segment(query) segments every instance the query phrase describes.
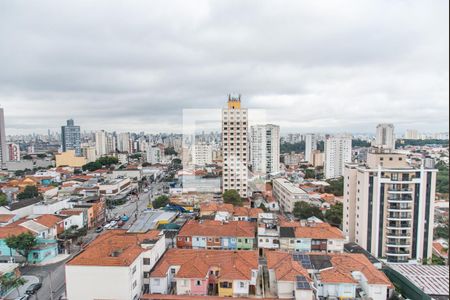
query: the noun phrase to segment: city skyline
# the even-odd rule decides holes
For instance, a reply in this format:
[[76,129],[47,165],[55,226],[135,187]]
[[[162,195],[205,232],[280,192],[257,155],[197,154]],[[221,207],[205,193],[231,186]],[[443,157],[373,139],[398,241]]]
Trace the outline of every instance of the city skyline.
[[[74,118],[85,129],[114,131],[181,132],[183,108],[223,108],[223,100],[230,91],[241,93],[248,109],[268,109],[271,113],[267,122],[279,124],[283,132],[371,132],[374,125],[380,123],[395,123],[398,133],[413,128],[427,132],[439,132],[448,129],[448,1],[437,1],[430,4],[417,1],[363,3],[357,0],[343,8],[337,3],[289,3],[282,9],[275,9],[275,2],[267,2],[256,5],[210,2],[178,3],[177,8],[162,2],[140,3],[133,7],[112,4],[73,2],[62,5],[44,1],[37,4],[17,2],[3,5],[0,15],[2,73],[0,77],[0,105],[5,109],[8,134],[55,130],[67,119]],[[160,18],[170,9],[173,18]]]

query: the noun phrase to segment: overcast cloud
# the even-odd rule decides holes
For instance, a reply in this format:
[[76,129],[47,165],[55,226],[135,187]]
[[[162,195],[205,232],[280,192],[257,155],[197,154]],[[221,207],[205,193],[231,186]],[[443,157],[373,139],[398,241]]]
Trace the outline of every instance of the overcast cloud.
[[241,0],[181,1],[17,1],[0,0],[0,104],[5,110],[8,134],[39,132],[56,129],[71,117],[85,130],[145,131],[150,132],[172,131],[181,132],[182,110],[189,108],[223,108],[229,92],[241,92],[245,107],[269,110],[268,121],[281,125],[284,132],[336,131],[371,132],[378,122],[394,122],[399,130],[414,128],[423,131],[447,131],[449,116],[449,0],[421,1],[364,0],[328,1],[245,1]]

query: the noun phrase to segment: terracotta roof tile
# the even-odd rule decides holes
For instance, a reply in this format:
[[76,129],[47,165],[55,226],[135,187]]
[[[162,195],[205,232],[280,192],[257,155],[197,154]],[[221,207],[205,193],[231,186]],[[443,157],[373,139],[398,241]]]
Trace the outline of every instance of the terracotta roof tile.
[[202,223],[195,221],[190,221],[185,224],[178,234],[180,236],[199,236],[222,237],[250,237],[254,238],[256,234],[256,227],[254,223],[243,221],[232,221],[227,223],[223,223],[218,221],[206,221]]
[[0,214],[0,223],[6,223],[11,221],[16,215],[12,214]]
[[53,227],[54,226],[58,223],[64,219],[58,217],[54,215],[46,214],[47,215],[42,215],[34,219],[34,221],[40,224],[49,228]]
[[300,226],[295,228],[295,238],[302,238],[323,239],[345,239],[345,238],[341,230],[326,223],[317,223],[312,226]]
[[285,252],[267,252],[266,255],[268,268],[274,270],[277,280],[282,281],[288,281],[292,282],[295,281],[297,276],[301,275],[310,280],[309,275],[307,271],[297,262],[293,260],[292,254]]

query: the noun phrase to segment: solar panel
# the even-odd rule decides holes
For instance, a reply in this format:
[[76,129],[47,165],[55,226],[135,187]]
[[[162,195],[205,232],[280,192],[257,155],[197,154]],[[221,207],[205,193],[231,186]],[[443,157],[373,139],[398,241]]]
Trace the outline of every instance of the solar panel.
[[313,266],[310,259],[309,255],[301,254],[295,254],[293,255],[294,261],[300,262],[304,268],[309,269],[313,269]]
[[304,276],[297,276],[296,279],[296,288],[299,289],[306,290],[310,290],[311,288],[310,284]]

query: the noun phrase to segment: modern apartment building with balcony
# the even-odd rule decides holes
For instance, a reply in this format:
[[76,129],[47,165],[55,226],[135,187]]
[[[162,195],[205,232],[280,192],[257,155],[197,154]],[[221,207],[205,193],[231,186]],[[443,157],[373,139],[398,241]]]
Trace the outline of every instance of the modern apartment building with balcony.
[[434,216],[434,204],[437,169],[417,168],[410,166],[405,155],[386,150],[372,149],[368,155],[367,163],[363,165],[351,163],[346,165],[344,174],[345,178],[344,187],[344,212],[343,231],[349,241],[357,243],[378,258],[384,259],[390,263],[420,263],[432,257],[432,251]]

